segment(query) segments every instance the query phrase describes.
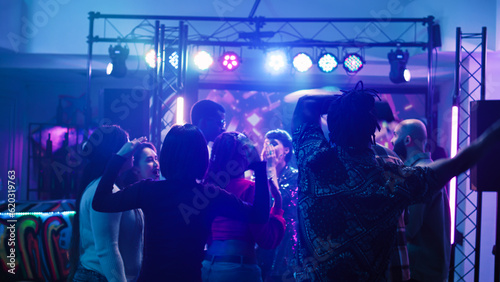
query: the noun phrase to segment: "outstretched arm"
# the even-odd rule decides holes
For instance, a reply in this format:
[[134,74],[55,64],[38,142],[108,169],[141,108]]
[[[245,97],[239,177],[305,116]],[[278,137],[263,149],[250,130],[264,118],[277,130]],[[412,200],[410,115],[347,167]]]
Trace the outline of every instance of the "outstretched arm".
[[92,202],[92,208],[100,212],[113,212],[124,211],[136,208],[138,208],[138,202],[141,183],[135,184],[125,189],[113,194],[113,185],[117,178],[120,170],[124,163],[132,156],[134,149],[144,138],[139,138],[125,144],[116,155],[114,155],[108,163],[100,182],[99,183]]
[[267,222],[269,218],[270,209],[269,198],[269,189],[267,185],[266,168],[266,163],[261,161],[250,164],[248,168],[255,172],[255,188],[253,204],[250,204],[221,188],[208,184],[205,188],[213,191],[214,196],[211,202],[215,216],[222,216],[230,218],[237,219],[251,223],[259,224],[263,224]]
[[249,165],[249,169],[252,169],[255,173],[255,197],[253,202],[253,206],[251,216],[252,222],[267,222],[269,215],[270,206],[269,201],[269,190],[267,181],[266,166],[266,162],[255,162]]
[[466,148],[458,153],[454,158],[439,160],[429,165],[435,172],[438,180],[439,186],[444,186],[451,178],[464,172],[478,162],[492,145],[500,143],[500,120],[498,120],[483,133],[476,141],[472,143]]

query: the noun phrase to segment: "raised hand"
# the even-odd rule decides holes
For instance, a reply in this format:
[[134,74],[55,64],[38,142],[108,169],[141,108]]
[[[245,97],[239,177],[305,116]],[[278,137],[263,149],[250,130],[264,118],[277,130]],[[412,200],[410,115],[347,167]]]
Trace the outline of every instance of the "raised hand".
[[274,146],[267,141],[264,145],[264,146],[263,150],[261,154],[262,160],[267,162],[267,167],[276,167],[276,165],[278,161],[276,154],[276,152]]
[[141,138],[132,139],[134,140],[128,142],[123,145],[121,149],[117,152],[117,154],[126,158],[130,158],[133,154],[135,150],[137,147],[137,145],[145,141],[147,141],[147,138],[145,137],[139,137]]

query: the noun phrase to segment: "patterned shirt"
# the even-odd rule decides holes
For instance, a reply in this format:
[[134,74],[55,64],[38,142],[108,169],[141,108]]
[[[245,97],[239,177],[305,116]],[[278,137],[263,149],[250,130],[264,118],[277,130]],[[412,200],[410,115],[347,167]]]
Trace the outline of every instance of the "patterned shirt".
[[[393,249],[388,271],[389,281],[395,282],[402,281],[408,281],[410,278],[410,267],[406,236],[405,219],[406,209],[398,220],[396,240],[396,244]],[[393,163],[397,165],[405,165],[396,153],[378,144],[372,146],[372,150],[374,151],[376,160],[382,165],[386,163]]]
[[319,123],[305,122],[296,126],[293,135],[294,146],[297,157],[299,174],[298,228],[301,270],[297,275],[297,280],[328,281],[378,281],[384,278],[396,239],[398,221],[404,209],[410,204],[431,196],[438,189],[433,171],[428,168],[416,168],[402,167],[388,163],[382,166],[376,160],[373,151],[369,149],[355,153],[343,148],[330,146],[323,134]]

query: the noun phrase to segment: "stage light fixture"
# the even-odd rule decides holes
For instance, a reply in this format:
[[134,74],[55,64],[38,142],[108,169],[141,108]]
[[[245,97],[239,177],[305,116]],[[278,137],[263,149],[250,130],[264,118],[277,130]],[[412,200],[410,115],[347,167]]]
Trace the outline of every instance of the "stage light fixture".
[[221,64],[223,69],[231,71],[234,70],[239,67],[240,63],[240,59],[238,55],[234,52],[230,52],[232,51],[228,52],[225,52],[221,57]]
[[388,59],[390,64],[390,72],[389,76],[390,80],[394,83],[401,83],[410,81],[411,77],[410,71],[407,68],[407,64],[409,57],[409,52],[407,51],[403,52],[400,48],[395,51],[391,50],[388,55]]
[[178,69],[179,57],[177,51],[173,51],[169,56],[169,61],[170,65],[176,69]]
[[275,51],[267,53],[266,58],[266,69],[272,73],[277,74],[282,72],[287,63],[286,54],[282,51]]
[[129,50],[127,46],[123,46],[119,45],[113,46],[111,44],[108,50],[111,61],[108,65],[106,70],[107,74],[116,77],[123,77],[127,74],[126,60],[129,54]]
[[197,67],[201,70],[207,70],[213,63],[213,59],[211,55],[208,52],[204,51],[200,51],[195,55],[194,60],[194,62]]
[[324,53],[319,57],[318,62],[318,67],[322,72],[329,73],[336,69],[338,66],[338,61],[336,57],[333,54],[329,53]]
[[147,64],[150,68],[154,68],[156,67],[156,63],[157,57],[154,49],[150,49],[145,55],[145,60]]
[[312,66],[312,64],[313,64],[311,59],[310,56],[305,53],[301,52],[294,57],[292,63],[295,69],[300,72],[305,72],[309,70]]
[[347,73],[352,74],[356,73],[362,69],[364,64],[364,61],[362,57],[358,54],[354,53],[351,53],[346,55],[344,59],[343,66]]

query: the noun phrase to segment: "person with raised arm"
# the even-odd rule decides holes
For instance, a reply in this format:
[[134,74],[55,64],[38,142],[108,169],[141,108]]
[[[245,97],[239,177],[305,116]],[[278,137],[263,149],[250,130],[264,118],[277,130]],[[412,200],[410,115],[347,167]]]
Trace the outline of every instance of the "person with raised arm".
[[[500,120],[493,125],[477,140],[459,153],[454,158],[436,161],[427,167],[408,167],[387,163],[383,165],[376,161],[373,149],[375,131],[378,127],[377,119],[373,111],[375,98],[379,96],[376,91],[364,88],[362,82],[358,82],[355,88],[338,95],[306,96],[299,99],[292,120],[292,134],[299,170],[299,196],[298,205],[300,258],[302,270],[297,273],[297,280],[326,281],[380,281],[386,279],[386,272],[397,230],[397,222],[403,210],[412,204],[422,202],[434,195],[453,177],[465,171],[477,162],[490,146],[500,141]],[[327,113],[329,142],[320,127],[320,116]]]
[[93,209],[102,212],[115,212],[141,208],[145,218],[145,238],[143,262],[138,281],[201,281],[201,263],[204,257],[204,249],[213,219],[217,216],[224,216],[248,221],[259,224],[265,224],[269,216],[269,197],[265,163],[260,161],[251,163],[248,168],[255,171],[255,199],[252,205],[243,202],[236,197],[213,185],[202,185],[198,182],[204,177],[208,163],[208,152],[205,139],[199,129],[193,125],[174,125],[165,137],[160,155],[160,168],[165,180],[158,181],[144,180],[130,186],[116,193],[112,193],[111,188],[122,165],[130,159],[136,146],[142,142],[144,138],[136,139],[124,145],[110,161],[94,196]]

